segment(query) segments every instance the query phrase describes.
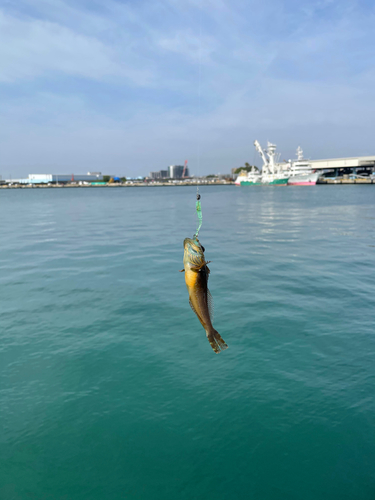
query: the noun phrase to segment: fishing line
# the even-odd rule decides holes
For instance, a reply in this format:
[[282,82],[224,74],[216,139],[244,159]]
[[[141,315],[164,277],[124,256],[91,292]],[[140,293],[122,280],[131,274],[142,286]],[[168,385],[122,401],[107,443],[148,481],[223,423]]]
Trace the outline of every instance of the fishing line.
[[[202,9],[200,9],[199,28],[198,58],[199,63],[198,70],[198,122],[200,122],[201,114],[201,90],[202,68]],[[200,160],[201,152],[200,135],[198,135],[197,146],[197,158],[198,170],[200,174]]]
[[[199,31],[199,44],[198,48],[199,58],[198,81],[198,122],[200,122],[201,114],[201,84],[202,62],[202,5],[200,5]],[[198,239],[199,232],[201,228],[202,224],[202,215],[201,204],[200,200],[201,196],[199,193],[199,186],[197,186],[196,203],[196,211],[198,220],[198,224],[196,232],[194,236],[195,239]],[[199,134],[197,141],[197,159],[198,173],[200,173],[200,159],[201,153],[200,136]]]

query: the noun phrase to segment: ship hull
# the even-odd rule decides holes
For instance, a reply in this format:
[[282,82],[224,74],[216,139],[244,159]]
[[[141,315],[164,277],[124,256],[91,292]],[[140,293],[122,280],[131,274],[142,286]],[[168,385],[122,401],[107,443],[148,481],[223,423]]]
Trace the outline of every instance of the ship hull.
[[288,181],[288,178],[284,178],[280,179],[276,179],[268,181],[259,181],[255,182],[251,181],[243,181],[239,184],[242,186],[246,186],[255,185],[259,186],[276,185],[287,185]]
[[288,185],[302,185],[306,186],[309,185],[316,185],[316,181],[307,181],[299,182],[295,182],[291,181],[293,182],[288,182]]
[[266,184],[271,185],[287,185],[288,181],[288,178],[284,178],[280,179],[276,179],[272,181],[268,182],[264,183]]
[[235,185],[241,186],[242,185],[260,185],[261,183],[259,179],[260,179],[260,176],[241,176],[237,178],[235,182]]
[[313,173],[309,174],[305,174],[297,175],[289,177],[288,181],[288,185],[316,185],[318,179],[321,174],[319,173]]

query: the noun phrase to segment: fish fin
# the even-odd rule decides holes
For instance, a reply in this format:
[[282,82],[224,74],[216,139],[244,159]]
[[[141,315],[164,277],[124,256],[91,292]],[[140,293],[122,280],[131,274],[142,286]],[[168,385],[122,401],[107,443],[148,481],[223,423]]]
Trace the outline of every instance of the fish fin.
[[[207,302],[209,314],[211,321],[211,323],[213,323],[214,317],[214,303],[213,298],[208,288],[207,291]],[[208,280],[208,275],[207,278]]]
[[199,316],[189,296],[189,301],[190,307],[191,307],[193,311],[198,317],[199,319]]
[[197,272],[201,270],[205,265],[205,263],[202,264],[198,266],[190,266],[190,269],[193,271],[197,271]]
[[185,272],[185,269],[181,269],[183,270],[179,270],[179,272]]
[[208,267],[207,268],[207,264],[211,262],[212,261],[206,261],[201,264],[202,265],[196,266],[191,266],[190,269],[194,271],[199,271],[204,267],[206,266],[208,274],[210,273],[210,271]]
[[210,332],[206,331],[206,334],[211,346],[215,353],[219,353],[224,350],[228,348],[227,344],[225,342],[217,331],[213,328]]

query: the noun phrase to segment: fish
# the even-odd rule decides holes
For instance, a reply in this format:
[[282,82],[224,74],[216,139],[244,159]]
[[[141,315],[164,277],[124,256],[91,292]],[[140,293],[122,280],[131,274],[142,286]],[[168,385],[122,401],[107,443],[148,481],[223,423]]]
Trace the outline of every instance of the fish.
[[204,254],[205,249],[201,244],[196,236],[192,238],[185,238],[183,243],[184,249],[184,258],[183,256],[184,269],[180,271],[185,273],[185,280],[189,296],[189,303],[192,309],[197,316],[205,331],[209,342],[214,352],[219,353],[228,347],[220,335],[214,328],[212,324],[213,318],[213,300],[207,285],[210,271],[207,265],[210,261],[206,262]]

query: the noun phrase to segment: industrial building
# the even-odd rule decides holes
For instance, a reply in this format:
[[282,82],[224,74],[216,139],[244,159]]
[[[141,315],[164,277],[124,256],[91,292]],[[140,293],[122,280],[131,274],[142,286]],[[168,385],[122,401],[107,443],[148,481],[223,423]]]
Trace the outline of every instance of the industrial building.
[[38,184],[59,183],[84,182],[93,182],[102,181],[104,176],[99,172],[89,172],[86,174],[30,174],[27,178],[21,179],[9,179],[5,182],[11,183],[24,184]]
[[375,169],[375,156],[363,156],[361,157],[356,157],[340,158],[317,160],[307,160],[313,169],[317,170],[336,169],[334,170],[343,169],[353,169],[354,171],[362,169]]

